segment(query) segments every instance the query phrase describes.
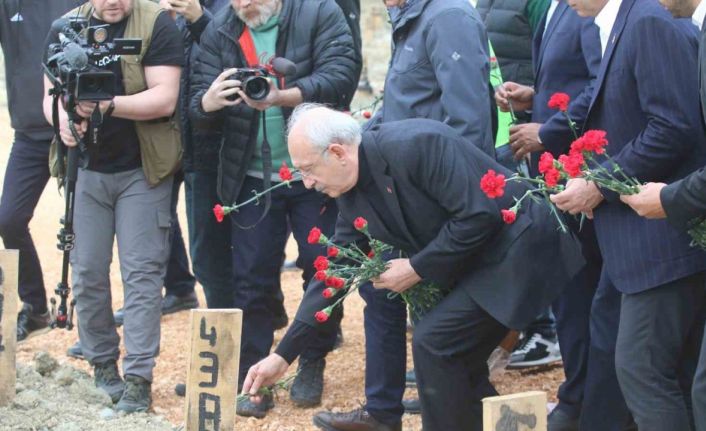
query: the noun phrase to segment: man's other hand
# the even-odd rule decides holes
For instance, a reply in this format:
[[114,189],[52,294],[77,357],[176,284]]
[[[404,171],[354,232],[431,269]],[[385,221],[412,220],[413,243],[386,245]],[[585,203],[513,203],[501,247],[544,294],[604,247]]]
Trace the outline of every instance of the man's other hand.
[[576,178],[568,180],[565,190],[557,194],[550,196],[551,201],[560,209],[573,215],[581,213],[585,213],[589,218],[593,217],[593,209],[599,205],[604,199],[600,191],[594,183],[585,180],[581,178]]
[[417,284],[422,279],[415,271],[411,265],[409,259],[395,259],[388,262],[386,271],[376,278],[372,280],[373,286],[377,289],[387,289],[399,293],[401,293]]
[[510,134],[509,141],[515,160],[523,160],[529,153],[544,151],[545,149],[543,145],[539,142],[539,131],[542,124],[536,123],[529,123],[512,126],[510,129]]
[[496,87],[495,98],[496,103],[502,112],[510,112],[510,103],[512,103],[512,110],[517,111],[525,111],[531,109],[534,95],[534,90],[530,87],[508,81]]
[[234,80],[228,79],[237,69],[231,68],[224,71],[214,80],[209,88],[203,96],[201,102],[203,111],[208,113],[219,110],[227,106],[235,106],[242,102],[242,99],[230,100],[226,98],[238,94],[241,83],[239,80]]
[[621,195],[620,199],[634,210],[640,216],[650,219],[659,219],[666,218],[666,214],[660,200],[660,192],[667,185],[663,183],[648,183],[648,184],[641,186],[639,194],[629,195]]
[[257,395],[260,388],[274,384],[284,375],[290,365],[280,356],[274,352],[251,367],[248,372],[243,384],[242,393],[250,395],[253,402],[259,403],[262,397]]

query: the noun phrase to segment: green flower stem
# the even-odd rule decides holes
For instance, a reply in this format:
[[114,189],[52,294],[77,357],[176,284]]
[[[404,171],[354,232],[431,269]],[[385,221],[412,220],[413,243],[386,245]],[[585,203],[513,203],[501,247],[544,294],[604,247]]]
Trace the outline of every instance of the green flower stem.
[[[297,373],[289,376],[276,382],[272,387],[267,387],[263,386],[258,390],[257,395],[263,396],[266,395],[273,395],[279,390],[286,390],[288,391],[290,387],[297,375]],[[241,402],[249,400],[251,396],[250,394],[239,394],[236,399],[236,402]]]

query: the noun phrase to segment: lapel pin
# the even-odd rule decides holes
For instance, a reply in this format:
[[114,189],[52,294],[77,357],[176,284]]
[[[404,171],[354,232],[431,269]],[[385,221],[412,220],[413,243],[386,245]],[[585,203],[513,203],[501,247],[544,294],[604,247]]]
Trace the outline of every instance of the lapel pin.
[[391,188],[391,187],[388,186],[386,189],[388,193],[392,194],[393,192]]

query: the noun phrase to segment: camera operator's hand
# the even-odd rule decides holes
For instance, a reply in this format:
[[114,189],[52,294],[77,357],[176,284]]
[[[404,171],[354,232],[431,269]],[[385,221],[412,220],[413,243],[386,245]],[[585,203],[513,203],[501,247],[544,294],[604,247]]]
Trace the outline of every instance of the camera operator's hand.
[[[78,144],[73,135],[69,127],[69,123],[68,116],[63,112],[60,116],[60,136],[62,141],[66,146],[70,147],[74,147]],[[88,121],[84,119],[79,123],[75,123],[75,127],[77,132],[80,137],[84,136],[88,128]]]
[[203,11],[201,6],[199,0],[168,0],[172,10],[184,16],[185,19],[190,23],[192,23],[199,19],[203,15]]
[[201,103],[203,111],[208,113],[219,110],[227,106],[235,106],[242,102],[242,99],[230,100],[226,97],[237,95],[241,85],[241,81],[226,79],[238,70],[232,68],[224,71],[216,78],[203,96]]
[[280,102],[280,96],[281,92],[273,80],[269,80],[270,86],[270,90],[268,94],[264,99],[260,100],[255,100],[248,97],[246,93],[240,88],[239,88],[237,93],[240,97],[246,104],[252,108],[260,111],[264,111],[269,108],[273,106],[282,106]]
[[[76,107],[77,114],[84,118],[90,118],[96,106],[96,102],[81,101]],[[106,112],[110,105],[111,101],[103,101],[99,102],[100,111],[103,115]]]

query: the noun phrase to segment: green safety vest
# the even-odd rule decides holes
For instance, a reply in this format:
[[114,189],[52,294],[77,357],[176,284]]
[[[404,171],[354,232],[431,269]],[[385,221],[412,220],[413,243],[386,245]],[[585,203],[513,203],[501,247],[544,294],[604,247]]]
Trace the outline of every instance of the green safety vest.
[[[512,125],[512,115],[508,112],[502,112],[498,107],[497,110],[498,126],[495,140],[495,148],[498,148],[508,144],[510,134],[509,129]],[[492,45],[489,41],[490,61],[490,82],[492,87],[496,88],[503,83],[501,70],[493,49]]]

